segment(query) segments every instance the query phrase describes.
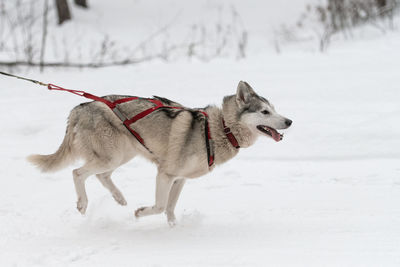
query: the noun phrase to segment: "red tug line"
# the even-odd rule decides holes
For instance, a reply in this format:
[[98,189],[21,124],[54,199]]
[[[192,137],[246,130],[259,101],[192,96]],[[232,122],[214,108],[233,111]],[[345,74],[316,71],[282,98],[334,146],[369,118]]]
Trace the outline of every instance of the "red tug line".
[[[135,97],[129,97],[117,100],[113,102],[107,100],[103,98],[93,95],[84,91],[78,90],[66,89],[56,85],[52,84],[48,84],[35,80],[0,71],[0,74],[3,75],[31,82],[42,86],[46,86],[50,90],[54,90],[65,91],[90,99],[101,102],[107,105],[122,122],[123,124],[140,143],[151,153],[152,153],[149,149],[145,144],[143,138],[134,130],[130,126],[130,125],[160,108],[181,109],[186,110],[182,107],[166,106],[160,101],[156,99],[152,99]],[[155,106],[141,112],[133,117],[129,119],[124,116],[116,105],[138,99],[145,99],[155,104]],[[205,111],[197,110],[205,116],[205,140],[207,152],[208,164],[210,168],[214,162],[214,152],[211,146],[212,140],[208,120],[208,115]],[[224,119],[222,119],[223,129],[224,127],[224,132],[232,146],[239,150],[240,146],[237,140],[231,131],[230,128],[225,125]]]

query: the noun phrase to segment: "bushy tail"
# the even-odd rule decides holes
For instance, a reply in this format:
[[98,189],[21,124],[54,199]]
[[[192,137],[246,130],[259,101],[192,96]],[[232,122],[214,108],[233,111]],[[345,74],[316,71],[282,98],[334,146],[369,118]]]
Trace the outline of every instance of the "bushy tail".
[[46,155],[42,155],[36,154],[28,156],[27,160],[39,168],[43,172],[54,172],[59,170],[69,165],[74,159],[72,148],[73,137],[73,133],[67,128],[66,134],[62,143],[58,149],[54,154]]

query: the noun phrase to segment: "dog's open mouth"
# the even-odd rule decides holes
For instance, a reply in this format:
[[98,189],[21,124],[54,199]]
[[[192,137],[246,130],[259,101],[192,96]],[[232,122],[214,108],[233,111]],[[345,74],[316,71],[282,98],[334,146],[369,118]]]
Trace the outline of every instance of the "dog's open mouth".
[[278,142],[283,139],[283,134],[279,133],[276,129],[263,125],[259,125],[258,124],[257,129],[265,134],[269,135],[272,138],[277,142]]

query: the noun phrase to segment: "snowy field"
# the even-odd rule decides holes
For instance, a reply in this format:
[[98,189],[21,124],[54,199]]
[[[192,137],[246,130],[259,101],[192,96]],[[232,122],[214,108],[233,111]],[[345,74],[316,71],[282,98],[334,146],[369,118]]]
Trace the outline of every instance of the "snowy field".
[[394,35],[382,40],[376,40],[334,48],[327,54],[294,53],[253,58],[242,61],[221,60],[210,63],[181,63],[167,64],[157,62],[124,68],[111,68],[99,70],[57,71],[42,74],[31,72],[25,74],[71,88],[80,88],[99,95],[114,93],[148,96],[155,94],[167,96],[189,106],[204,106],[211,103],[219,105],[224,95],[234,93],[237,82],[241,79],[248,81],[256,90],[274,103],[278,111],[295,121],[282,142],[276,143],[267,138],[260,138],[255,146],[241,151],[237,157],[205,177],[187,182],[177,207],[178,225],[174,228],[168,227],[164,215],[135,219],[132,213],[136,208],[153,203],[155,167],[138,158],[115,171],[114,179],[127,198],[128,206],[120,207],[94,177],[87,180],[89,206],[86,216],[81,216],[75,208],[75,195],[71,174],[72,167],[55,174],[41,174],[24,160],[29,153],[53,153],[62,141],[69,109],[86,100],[67,93],[48,91],[43,87],[8,78],[1,78],[1,141],[0,262],[1,266],[301,266],[400,266],[400,129],[398,122],[400,111],[399,74],[398,70],[400,37]]
[[[237,157],[202,178],[187,181],[176,209],[178,224],[172,228],[167,224],[164,214],[136,219],[133,213],[136,208],[153,204],[156,168],[147,161],[137,158],[115,171],[113,179],[126,198],[129,205],[122,208],[93,176],[87,180],[89,203],[87,214],[83,217],[76,209],[76,198],[71,172],[79,163],[53,174],[42,174],[24,159],[31,153],[54,153],[64,137],[67,116],[73,107],[86,100],[68,93],[48,91],[43,87],[6,77],[0,77],[0,118],[2,125],[0,133],[0,267],[38,266],[42,267],[135,266],[371,266],[400,266],[400,71],[400,36],[398,31],[381,36],[334,43],[326,54],[292,51],[278,55],[271,52],[260,53],[258,44],[257,51],[244,60],[218,59],[208,63],[183,60],[172,63],[154,61],[136,66],[75,70],[22,71],[18,74],[69,88],[84,90],[97,95],[118,94],[144,96],[161,95],[191,107],[201,107],[210,104],[221,105],[223,96],[235,93],[238,80],[248,81],[257,92],[271,101],[279,112],[295,122],[285,133],[284,141],[277,143],[266,137],[259,139],[253,147],[241,150]],[[244,10],[244,19],[252,14]]]

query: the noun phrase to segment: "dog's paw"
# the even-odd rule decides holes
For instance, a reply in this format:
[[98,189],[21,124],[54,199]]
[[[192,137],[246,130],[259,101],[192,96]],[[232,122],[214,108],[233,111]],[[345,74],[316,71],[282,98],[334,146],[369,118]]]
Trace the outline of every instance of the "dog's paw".
[[145,207],[140,207],[142,208],[138,208],[135,212],[135,217],[137,218],[141,217],[141,213],[147,208]]
[[177,225],[177,221],[175,219],[173,220],[168,220],[168,223],[171,228],[176,226]]
[[77,205],[77,209],[83,216],[86,212],[86,208],[87,209],[88,202],[83,200],[78,200]]
[[127,204],[127,202],[121,193],[115,193],[114,192],[113,197],[117,203],[118,203],[123,206],[126,206]]
[[167,211],[166,216],[167,214],[167,219],[168,223],[170,226],[171,227],[177,226],[176,225],[177,223],[176,218],[174,214],[175,213],[168,213]]

